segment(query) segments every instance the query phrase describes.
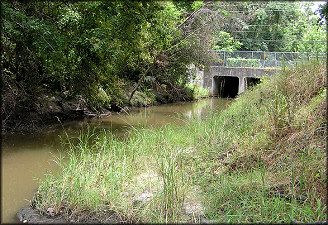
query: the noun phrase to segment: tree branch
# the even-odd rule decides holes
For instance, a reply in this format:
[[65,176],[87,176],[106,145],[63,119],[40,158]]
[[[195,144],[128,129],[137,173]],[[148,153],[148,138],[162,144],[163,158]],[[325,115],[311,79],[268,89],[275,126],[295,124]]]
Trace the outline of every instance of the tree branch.
[[154,63],[152,63],[142,75],[142,76],[139,80],[137,84],[134,89],[133,89],[129,98],[128,100],[129,104],[133,96],[137,90],[139,86],[140,86],[146,75],[151,69],[154,65]]

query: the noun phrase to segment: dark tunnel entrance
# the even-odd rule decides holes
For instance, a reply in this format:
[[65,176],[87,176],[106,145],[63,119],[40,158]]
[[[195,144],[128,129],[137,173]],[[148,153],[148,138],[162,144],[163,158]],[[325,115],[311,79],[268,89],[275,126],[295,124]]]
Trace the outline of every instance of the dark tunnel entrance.
[[239,83],[239,79],[238,77],[218,76],[214,76],[213,80],[214,84],[213,89],[213,95],[216,96],[224,98],[234,98],[236,97],[238,93]]
[[251,87],[255,86],[261,82],[260,79],[261,78],[247,77],[246,81],[247,83],[246,82],[247,87]]

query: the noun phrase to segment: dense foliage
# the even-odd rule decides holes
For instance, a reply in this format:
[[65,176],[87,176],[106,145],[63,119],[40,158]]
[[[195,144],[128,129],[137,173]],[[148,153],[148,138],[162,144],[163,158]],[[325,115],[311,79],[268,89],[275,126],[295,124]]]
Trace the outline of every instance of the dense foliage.
[[207,6],[190,3],[182,4],[178,2],[120,1],[109,1],[73,2],[68,1],[52,2],[33,2],[5,1],[1,3],[3,23],[2,41],[3,45],[1,62],[3,70],[2,84],[4,88],[2,94],[3,105],[2,110],[3,125],[8,125],[13,120],[18,120],[22,117],[21,112],[32,112],[40,110],[40,103],[44,94],[47,98],[62,96],[65,100],[81,94],[87,100],[87,105],[96,111],[101,106],[111,108],[127,104],[125,95],[130,95],[131,87],[138,83],[129,100],[142,81],[144,90],[155,89],[159,86],[167,92],[171,92],[183,88],[191,76],[188,72],[187,65],[194,64],[202,65],[209,58],[207,52],[210,43],[205,22],[208,18],[204,15],[211,10],[199,10]]
[[[285,2],[248,2],[156,1],[92,1],[88,2],[56,1],[1,1],[2,31],[1,35],[2,45],[1,63],[2,69],[2,121],[3,128],[14,126],[16,122],[28,117],[24,114],[31,112],[40,112],[46,100],[56,99],[60,102],[69,100],[77,96],[82,96],[87,106],[93,110],[99,110],[103,107],[113,110],[118,110],[125,105],[134,104],[137,94],[162,102],[192,99],[192,91],[185,86],[192,77],[187,68],[191,65],[203,66],[216,58],[207,50],[254,50],[277,51],[326,51],[325,43],[320,42],[327,32],[318,17],[310,17],[314,13],[308,8],[301,10],[303,3]],[[323,7],[320,12],[323,18],[324,12]],[[257,41],[262,39],[272,41]]]
[[[225,26],[220,28],[217,32],[216,38],[224,42],[217,41],[217,49],[227,50],[226,41],[228,39],[233,50],[271,51],[300,52],[326,52],[326,31],[325,20],[321,20],[325,15],[325,5],[321,6],[319,12],[315,12],[310,8],[313,3],[305,2],[286,2],[266,1],[257,2],[224,2],[220,3],[220,12],[225,15]],[[226,33],[222,37],[222,29]]]

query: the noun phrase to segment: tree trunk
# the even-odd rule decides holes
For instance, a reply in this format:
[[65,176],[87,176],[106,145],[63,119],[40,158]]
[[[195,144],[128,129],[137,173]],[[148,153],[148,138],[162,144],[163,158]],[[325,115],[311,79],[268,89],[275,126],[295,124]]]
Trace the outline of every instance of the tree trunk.
[[152,63],[143,74],[141,78],[139,80],[137,84],[134,89],[133,89],[129,98],[128,100],[129,104],[133,96],[137,90],[139,86],[140,86],[146,75],[150,70],[153,66],[154,64]]

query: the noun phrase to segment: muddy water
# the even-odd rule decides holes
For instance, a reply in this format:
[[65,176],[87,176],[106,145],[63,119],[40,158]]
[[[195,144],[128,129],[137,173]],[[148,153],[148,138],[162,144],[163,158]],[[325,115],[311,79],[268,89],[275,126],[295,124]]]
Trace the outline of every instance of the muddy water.
[[2,167],[1,176],[2,181],[1,184],[1,223],[17,223],[16,214],[18,210],[28,204],[32,197],[38,186],[38,180],[42,179],[45,173],[57,173],[58,167],[54,161],[62,152],[60,137],[64,135],[63,129],[71,136],[77,136],[82,128],[83,129],[88,125],[97,129],[105,129],[110,130],[118,136],[125,136],[125,131],[133,126],[161,126],[168,123],[175,123],[181,125],[193,117],[200,119],[209,114],[217,111],[225,107],[231,101],[229,100],[214,98],[209,98],[194,102],[184,102],[151,107],[134,109],[128,113],[123,113],[106,116],[92,118],[79,121],[72,121],[53,127],[46,132],[38,133],[16,134],[7,134],[2,136],[2,152],[1,163]]

